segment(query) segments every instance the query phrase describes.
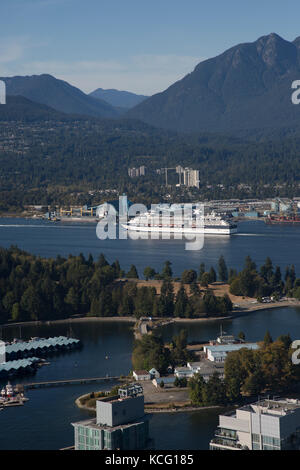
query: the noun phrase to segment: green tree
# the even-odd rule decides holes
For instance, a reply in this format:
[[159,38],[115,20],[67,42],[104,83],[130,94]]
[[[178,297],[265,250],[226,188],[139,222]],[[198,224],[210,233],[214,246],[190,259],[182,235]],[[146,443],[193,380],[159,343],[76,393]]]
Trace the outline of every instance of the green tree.
[[225,260],[223,256],[221,255],[218,262],[218,274],[219,278],[222,282],[226,282],[228,279],[228,272]]
[[204,274],[205,270],[205,264],[203,263],[201,263],[199,269],[198,275],[198,279],[201,283],[202,275]]
[[21,311],[19,303],[14,303],[12,309],[11,315],[12,321],[17,322],[21,320]]
[[80,309],[80,299],[78,294],[78,290],[77,292],[74,287],[70,287],[67,294],[65,298],[65,303],[69,305],[72,313],[79,313]]
[[170,261],[166,261],[164,264],[164,266],[162,272],[162,277],[165,278],[171,278],[173,274],[172,271],[171,267],[172,263]]
[[217,277],[215,269],[212,267],[211,266],[209,273],[210,280],[210,284],[215,283],[217,279]]
[[145,279],[148,281],[149,279],[153,279],[155,275],[156,274],[154,269],[149,266],[147,266],[144,270],[143,274],[144,274]]
[[189,270],[185,270],[183,271],[181,276],[181,280],[183,284],[190,284],[196,281],[197,277],[197,272],[191,269]]
[[130,278],[139,279],[138,273],[136,268],[135,265],[131,265],[130,269],[127,274],[127,278]]
[[174,316],[177,317],[185,317],[186,315],[187,308],[188,302],[188,298],[185,291],[185,290],[182,284],[181,286],[177,293],[176,298],[174,312]]
[[263,341],[265,346],[266,346],[270,345],[273,341],[273,340],[270,334],[269,330],[267,330],[265,334],[264,339]]
[[208,286],[210,282],[210,274],[207,272],[206,272],[202,274],[201,278],[200,283],[202,287],[208,287]]

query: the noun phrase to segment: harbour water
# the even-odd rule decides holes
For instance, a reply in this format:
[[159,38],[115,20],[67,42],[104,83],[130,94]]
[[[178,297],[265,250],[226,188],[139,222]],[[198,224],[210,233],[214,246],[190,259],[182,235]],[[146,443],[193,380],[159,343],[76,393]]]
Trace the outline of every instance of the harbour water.
[[[0,219],[0,246],[18,245],[22,249],[44,256],[90,253],[97,257],[102,251],[110,262],[117,258],[124,269],[128,269],[133,262],[141,273],[145,266],[149,265],[159,270],[166,259],[171,260],[174,273],[178,275],[186,268],[197,268],[202,261],[208,265],[216,265],[219,257],[223,253],[229,266],[241,268],[247,253],[260,265],[268,255],[283,269],[288,264],[294,263],[300,275],[300,262],[297,255],[300,244],[300,227],[267,226],[260,222],[246,222],[240,225],[240,234],[229,239],[208,238],[201,252],[184,251],[184,242],[171,240],[146,241],[116,240],[99,241],[96,237],[95,226],[78,224],[52,224],[45,222],[20,219]],[[56,449],[73,444],[73,429],[70,423],[85,418],[89,413],[76,407],[74,401],[79,395],[92,390],[112,387],[110,383],[101,385],[78,385],[47,389],[33,390],[28,392],[29,401],[22,407],[7,409],[0,413],[0,449]],[[33,381],[126,374],[130,371],[133,336],[132,325],[128,323],[92,321],[71,323],[74,336],[82,340],[84,346],[82,350],[50,357],[51,364],[38,369]],[[150,429],[157,449],[207,449],[218,419],[218,410],[204,410],[191,413],[181,413],[155,414],[150,417]],[[228,333],[237,333],[244,331],[248,340],[260,340],[268,328],[273,337],[289,332],[293,339],[300,339],[300,309],[283,308],[257,312],[234,320],[221,321],[223,328]],[[219,321],[194,323],[190,322],[167,325],[161,332],[167,341],[181,328],[187,328],[190,341],[203,340],[216,337],[221,325]],[[69,322],[52,325],[12,327],[2,330],[2,338],[8,340],[14,337],[21,337],[66,335],[70,328]]]
[[74,255],[81,253],[85,255],[91,253],[96,257],[101,253],[105,254],[109,262],[118,259],[123,269],[128,270],[131,264],[135,264],[141,276],[144,268],[149,265],[160,271],[165,260],[170,260],[175,275],[180,275],[183,270],[188,268],[197,269],[202,261],[208,266],[216,265],[221,254],[225,257],[228,266],[238,269],[242,268],[245,258],[249,253],[258,265],[262,264],[267,256],[284,269],[286,265],[294,263],[300,276],[300,258],[296,257],[300,250],[300,226],[267,225],[261,221],[249,221],[239,223],[239,233],[230,237],[226,236],[205,236],[204,248],[199,251],[185,251],[185,241],[177,240],[99,240],[96,236],[96,224],[88,223],[58,223],[40,220],[24,219],[0,218],[0,246],[8,247],[14,244],[25,250],[41,256],[50,257],[56,257],[58,253],[63,256]]

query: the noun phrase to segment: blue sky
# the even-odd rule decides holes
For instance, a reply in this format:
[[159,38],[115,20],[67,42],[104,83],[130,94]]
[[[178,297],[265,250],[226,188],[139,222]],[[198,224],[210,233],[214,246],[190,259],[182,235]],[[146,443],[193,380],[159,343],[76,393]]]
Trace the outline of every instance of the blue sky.
[[124,89],[138,93],[151,94],[161,91],[192,70],[200,61],[218,54],[237,43],[253,41],[263,35],[275,32],[289,41],[300,35],[300,0],[209,0],[72,0],[0,0],[0,76],[26,75],[48,73],[65,80],[87,92],[99,87]]

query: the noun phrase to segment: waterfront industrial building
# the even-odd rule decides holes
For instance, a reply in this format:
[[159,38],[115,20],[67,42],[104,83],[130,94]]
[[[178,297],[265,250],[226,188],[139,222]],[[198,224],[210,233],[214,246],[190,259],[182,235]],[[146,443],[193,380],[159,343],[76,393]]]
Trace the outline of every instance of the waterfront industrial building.
[[189,378],[193,377],[197,374],[201,375],[206,383],[216,373],[220,379],[224,380],[224,364],[228,353],[245,348],[253,350],[257,350],[259,347],[257,343],[247,343],[230,335],[226,336],[222,334],[215,340],[211,340],[209,344],[203,346],[204,357],[199,362],[188,362],[185,367],[176,367],[174,373],[177,378]]
[[73,423],[75,438],[75,450],[131,450],[144,449],[148,446],[149,438],[148,420],[145,417],[143,388],[137,384],[133,384],[124,387],[120,387],[116,396],[107,396],[96,401],[96,418],[84,421]]
[[215,433],[215,437],[210,441],[210,450],[300,450],[300,401],[296,399],[264,399],[254,403],[244,406],[229,414],[219,415],[219,425]]
[[221,344],[204,346],[203,349],[207,359],[213,362],[225,362],[226,357],[229,352],[237,351],[243,348],[252,349],[250,350],[255,350],[259,349],[258,343],[239,343],[237,344]]

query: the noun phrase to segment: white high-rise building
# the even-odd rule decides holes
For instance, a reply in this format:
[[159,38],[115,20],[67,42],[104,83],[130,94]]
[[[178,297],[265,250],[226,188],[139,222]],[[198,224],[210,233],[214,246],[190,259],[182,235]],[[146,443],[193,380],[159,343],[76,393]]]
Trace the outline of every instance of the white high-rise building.
[[219,425],[215,433],[215,437],[210,441],[210,450],[281,450],[300,449],[300,401],[296,399],[264,399],[257,402],[241,407],[231,414],[219,416]]
[[[180,177],[180,183],[185,185],[186,186],[191,187],[195,187],[199,188],[199,170],[194,170],[189,168],[181,169],[181,171],[179,171],[179,167],[178,166],[175,170],[179,173]],[[181,173],[183,176],[183,182],[182,182]],[[178,171],[177,170],[177,169],[178,167]]]

